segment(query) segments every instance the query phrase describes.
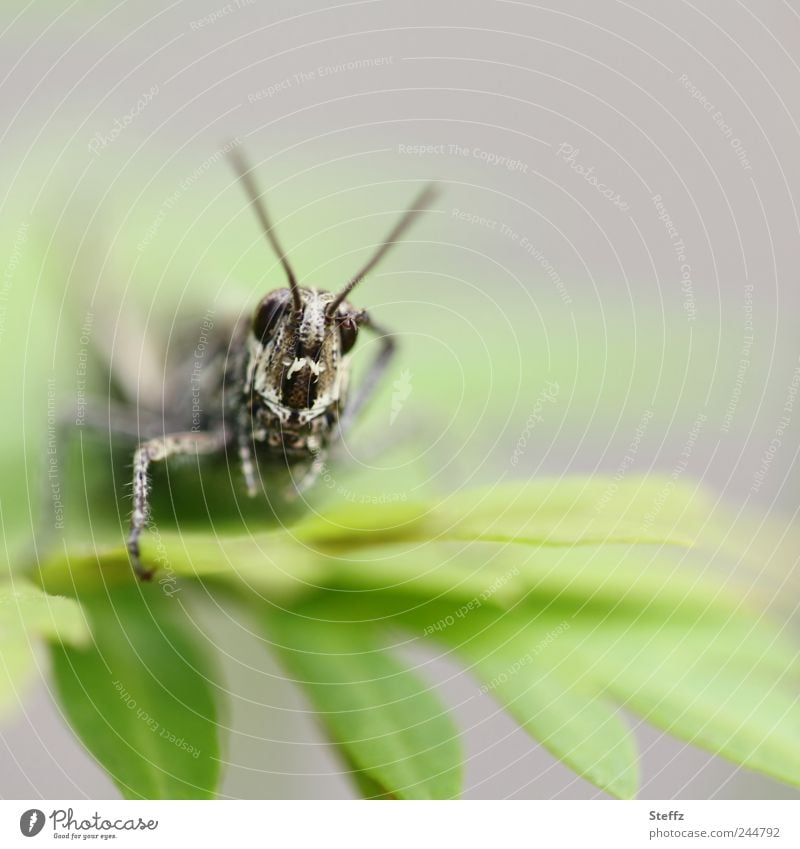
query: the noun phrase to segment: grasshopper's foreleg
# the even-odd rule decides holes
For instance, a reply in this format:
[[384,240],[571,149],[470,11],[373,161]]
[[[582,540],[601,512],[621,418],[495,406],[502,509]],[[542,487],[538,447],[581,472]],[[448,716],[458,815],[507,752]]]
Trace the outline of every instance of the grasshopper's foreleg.
[[285,492],[285,497],[290,500],[305,492],[311,488],[325,470],[327,453],[322,448],[313,452],[313,457],[311,462],[307,467],[298,481],[294,482],[293,487]]
[[153,574],[153,570],[144,568],[140,560],[139,539],[148,522],[150,513],[148,472],[151,463],[167,460],[171,456],[197,454],[208,455],[218,453],[224,450],[227,444],[227,440],[224,430],[207,432],[188,432],[176,433],[154,438],[140,444],[134,455],[133,492],[133,509],[127,543],[127,547],[134,570],[140,579],[149,580]]

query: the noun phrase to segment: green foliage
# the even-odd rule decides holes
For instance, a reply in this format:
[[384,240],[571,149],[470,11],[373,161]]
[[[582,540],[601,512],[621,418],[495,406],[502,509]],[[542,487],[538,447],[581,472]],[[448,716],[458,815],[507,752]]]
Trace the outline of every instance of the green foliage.
[[[631,478],[621,483],[599,478],[512,484],[408,503],[368,506],[339,503],[285,527],[235,536],[167,531],[149,535],[142,554],[161,565],[163,585],[140,589],[133,580],[120,542],[91,550],[69,545],[44,562],[38,578],[51,592],[74,587],[93,625],[95,648],[54,650],[60,698],[76,731],[127,794],[144,796],[212,793],[217,774],[210,760],[189,761],[176,745],[164,745],[122,702],[105,663],[134,676],[127,688],[163,728],[177,728],[212,760],[217,745],[205,642],[187,628],[174,589],[199,581],[216,592],[226,591],[255,615],[288,674],[304,692],[363,795],[408,798],[458,796],[461,758],[455,728],[429,686],[400,659],[393,645],[434,645],[465,665],[478,680],[475,697],[497,699],[533,738],[591,783],[620,798],[636,795],[638,759],[621,707],[687,741],[792,784],[800,785],[800,710],[794,697],[800,679],[796,644],[748,601],[745,589],[720,580],[704,567],[704,544],[716,549],[722,532],[709,519],[709,501],[690,487],[672,487],[655,524],[643,512],[665,482]],[[195,724],[189,734],[187,707]]]
[[552,753],[588,780],[612,794],[624,798],[634,797],[638,786],[638,759],[635,744],[615,706],[599,696],[595,689],[586,687],[565,669],[551,666],[542,647],[559,638],[570,626],[568,618],[557,622],[536,644],[512,626],[501,637],[487,629],[476,631],[478,615],[469,628],[445,627],[437,637],[463,660],[483,684],[481,693],[491,693],[528,732]]
[[84,648],[53,646],[51,651],[58,698],[73,729],[127,798],[208,798],[214,795],[220,773],[220,731],[212,664],[178,601],[167,598],[159,589],[128,584],[107,592],[103,589],[80,594],[81,602],[91,624],[94,643]]
[[37,667],[33,641],[42,638],[78,645],[85,644],[89,638],[89,631],[80,607],[74,600],[58,596],[46,594],[26,580],[0,580],[0,711],[5,711],[21,697],[27,684],[36,675]]
[[457,731],[444,707],[425,683],[390,653],[382,643],[382,631],[372,622],[331,622],[294,612],[268,608],[262,612],[268,637],[292,679],[304,690],[333,743],[342,751],[348,764],[371,784],[370,796],[389,796],[408,799],[454,798],[460,793],[461,754]]

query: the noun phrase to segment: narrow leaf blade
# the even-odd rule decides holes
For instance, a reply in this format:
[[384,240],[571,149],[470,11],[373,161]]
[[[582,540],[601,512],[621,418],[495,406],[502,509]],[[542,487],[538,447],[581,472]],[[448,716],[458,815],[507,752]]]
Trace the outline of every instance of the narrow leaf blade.
[[127,798],[173,799],[214,797],[220,771],[217,713],[210,665],[176,598],[168,599],[157,588],[132,585],[81,597],[92,624],[95,644],[83,649],[54,647],[52,651],[57,695],[69,722],[83,742]]
[[408,799],[454,798],[459,795],[461,779],[461,754],[457,732],[447,712],[426,684],[384,649],[378,630],[369,623],[328,622],[298,614],[270,610],[265,617],[267,631],[284,666],[308,696],[333,742],[343,751],[345,760],[358,772],[362,791],[370,789],[370,796],[391,796]]
[[781,645],[760,622],[752,622],[748,633],[737,623],[731,628],[711,616],[691,625],[609,622],[597,623],[579,621],[565,638],[563,649],[569,645],[574,658],[582,660],[587,674],[627,707],[669,733],[730,760],[800,787],[800,705],[796,697],[800,688],[795,657],[793,670],[788,663],[777,666],[771,652],[788,657],[789,648]]
[[495,697],[532,737],[586,780],[618,798],[634,798],[639,784],[638,755],[634,739],[613,703],[602,697],[601,689],[592,682],[587,686],[576,682],[573,669],[553,667],[547,656],[549,649],[570,627],[570,621],[549,615],[536,624],[537,640],[531,640],[530,620],[541,617],[506,614],[480,605],[452,616],[442,604],[404,609],[396,603],[384,607],[384,612],[411,634],[431,636],[452,651],[483,684],[481,692]]
[[59,596],[50,596],[26,581],[17,579],[0,583],[0,687],[0,710],[4,710],[18,700],[20,693],[36,675],[37,667],[33,650],[34,641],[39,637],[67,642],[77,645],[85,644],[90,638],[88,625],[79,604],[71,599]]
[[505,706],[511,716],[552,754],[570,767],[579,775],[612,795],[622,798],[635,798],[639,782],[638,755],[634,739],[612,703],[569,684],[536,658],[536,649],[525,642],[511,637],[503,646],[490,648],[484,643],[468,643],[455,646],[456,653],[466,660],[470,668],[484,683],[484,692],[489,692]]

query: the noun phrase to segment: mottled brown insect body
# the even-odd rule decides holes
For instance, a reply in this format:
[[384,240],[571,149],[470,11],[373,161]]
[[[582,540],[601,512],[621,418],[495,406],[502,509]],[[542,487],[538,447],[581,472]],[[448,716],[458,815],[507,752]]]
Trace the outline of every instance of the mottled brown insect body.
[[[133,506],[128,548],[135,571],[143,580],[152,577],[152,571],[140,562],[139,538],[149,519],[149,464],[180,454],[217,454],[236,448],[248,495],[256,496],[264,484],[259,468],[281,458],[292,472],[295,491],[301,491],[312,484],[323,470],[328,448],[343,433],[377,385],[395,350],[394,337],[373,322],[366,311],[352,306],[345,298],[370,271],[432,198],[431,186],[425,189],[376,250],[369,262],[337,293],[299,284],[278,242],[248,167],[235,149],[232,159],[267,237],[281,261],[288,279],[289,287],[269,292],[259,303],[250,322],[240,323],[230,332],[227,353],[206,376],[212,402],[208,408],[220,411],[203,419],[202,427],[152,438],[140,445],[134,455]],[[362,327],[381,336],[381,348],[353,398],[349,399],[350,355]]]

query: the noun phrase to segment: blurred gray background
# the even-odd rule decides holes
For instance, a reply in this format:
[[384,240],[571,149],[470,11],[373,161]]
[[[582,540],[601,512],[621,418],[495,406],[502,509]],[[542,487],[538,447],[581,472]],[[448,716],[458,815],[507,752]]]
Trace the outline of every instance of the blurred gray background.
[[[81,0],[72,4],[5,2],[0,47],[4,263],[34,244],[47,248],[49,263],[65,262],[64,244],[73,236],[114,258],[106,265],[151,317],[238,296],[247,304],[281,280],[219,151],[234,138],[254,162],[301,280],[333,285],[345,279],[424,179],[437,179],[444,190],[433,212],[364,286],[358,300],[404,335],[413,390],[407,415],[426,419],[430,370],[448,375],[447,389],[435,399],[453,414],[444,422],[437,471],[447,481],[487,481],[509,476],[617,471],[644,416],[648,419],[632,468],[670,473],[692,440],[685,478],[701,478],[728,503],[761,511],[773,521],[775,548],[754,576],[788,623],[797,601],[794,548],[777,548],[797,515],[800,408],[781,421],[800,367],[797,260],[800,249],[800,13],[781,0],[680,2],[367,0],[337,4],[256,0],[104,3]],[[234,700],[226,796],[345,798],[353,794],[298,694],[284,685],[248,627],[208,600]],[[440,682],[465,734],[468,797],[589,798],[603,795],[554,761],[456,669],[439,662],[421,670]],[[0,796],[111,798],[116,790],[67,733],[43,684],[24,712],[0,726]],[[782,797],[793,793],[637,724],[643,760],[643,798]],[[508,462],[548,380],[559,385],[513,469]],[[30,317],[30,294],[9,283],[1,303],[3,326]],[[48,346],[59,311],[42,316],[24,345]],[[0,338],[4,362],[27,354]],[[26,409],[15,388],[8,383],[8,409]],[[81,288],[74,269],[65,275],[65,292]],[[10,474],[18,441],[2,448]]]

